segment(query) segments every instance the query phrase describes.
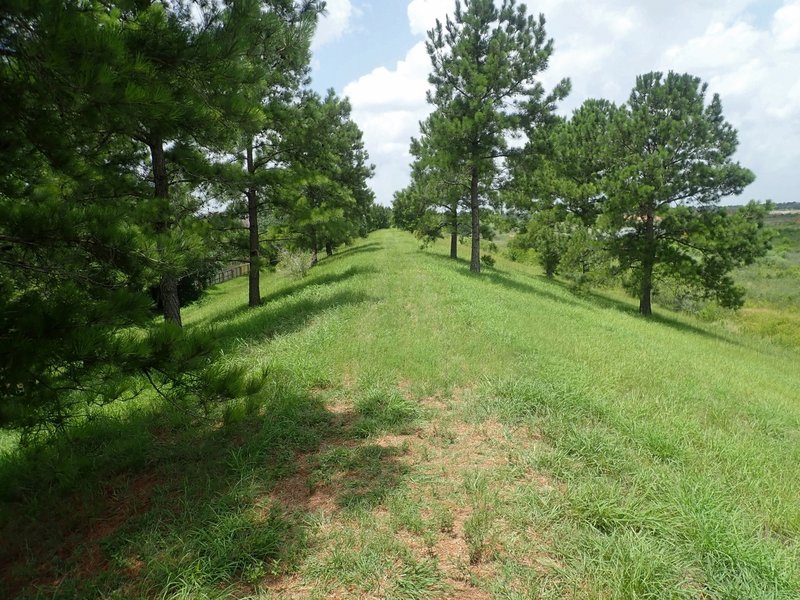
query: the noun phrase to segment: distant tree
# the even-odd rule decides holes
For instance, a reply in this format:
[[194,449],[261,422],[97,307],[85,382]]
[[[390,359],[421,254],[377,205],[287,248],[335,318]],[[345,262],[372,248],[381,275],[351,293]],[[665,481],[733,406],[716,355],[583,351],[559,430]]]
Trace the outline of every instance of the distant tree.
[[481,210],[495,181],[499,161],[509,154],[507,138],[552,112],[556,102],[567,94],[570,82],[563,80],[549,95],[534,77],[545,68],[553,49],[552,40],[546,40],[543,15],[537,20],[527,15],[524,3],[518,6],[514,0],[504,0],[500,9],[490,0],[465,0],[464,6],[457,0],[453,17],[448,16],[444,26],[439,21],[428,34],[427,48],[433,66],[429,81],[434,87],[427,97],[443,117],[434,122],[429,133],[431,144],[450,172],[463,172],[467,176],[472,245],[470,269],[475,272],[480,272]]
[[554,277],[565,249],[570,232],[565,230],[562,226],[566,220],[566,215],[557,209],[538,210],[531,215],[521,227],[519,232],[510,240],[509,245],[512,250],[522,250],[533,249],[536,253],[540,264],[548,278]]
[[419,138],[412,138],[410,152],[414,159],[411,166],[411,182],[409,188],[409,195],[399,201],[414,202],[413,216],[405,227],[426,245],[442,237],[447,233],[450,237],[450,258],[457,258],[459,237],[468,237],[470,232],[468,224],[464,222],[463,208],[468,206],[469,180],[465,173],[449,162],[443,153],[439,153],[433,143],[433,137],[437,122],[441,120],[440,111],[435,111],[425,121],[420,124],[421,134]]
[[368,215],[374,202],[374,195],[367,182],[374,172],[362,140],[363,134],[351,117],[351,106],[348,100],[339,98],[331,89],[323,100],[314,92],[306,92],[297,110],[297,118],[286,135],[288,145],[291,149],[290,170],[282,186],[278,221],[275,228],[276,237],[292,239],[295,246],[310,250],[312,255],[312,265],[317,263],[319,252],[324,248],[330,256],[337,245],[351,241],[354,237],[366,235]]
[[589,99],[576,109],[568,121],[561,121],[551,129],[548,136],[549,148],[542,159],[546,165],[546,176],[540,177],[539,189],[544,200],[551,205],[558,204],[568,213],[574,215],[586,226],[592,225],[603,208],[606,197],[604,178],[607,172],[609,144],[611,129],[617,109],[614,104],[606,100]]
[[391,207],[381,205],[377,204],[373,204],[370,208],[367,217],[367,227],[369,232],[370,232],[382,229],[389,229],[392,225],[392,211]]
[[651,301],[655,277],[663,273],[691,283],[725,306],[736,307],[742,304],[742,294],[728,274],[736,266],[747,264],[766,251],[768,243],[763,231],[764,209],[753,204],[731,216],[718,206],[721,198],[739,194],[754,178],[753,173],[732,160],[737,144],[736,130],[723,119],[721,102],[716,94],[706,103],[706,86],[699,78],[686,74],[654,72],[639,76],[627,104],[614,114],[611,145],[607,152],[607,171],[604,177],[605,193],[598,222],[608,233],[608,246],[623,269],[632,275],[631,284],[638,290],[640,314],[648,315],[652,312]]
[[395,192],[392,201],[392,223],[394,227],[413,232],[416,221],[423,211],[421,202],[418,198],[416,189],[412,186],[408,186]]
[[547,277],[575,272],[574,260],[564,269],[558,269],[566,252],[572,257],[594,255],[601,245],[590,239],[598,234],[587,229],[596,227],[597,216],[601,213],[607,194],[605,178],[608,172],[610,133],[616,107],[606,100],[588,100],[567,120],[554,120],[529,141],[524,150],[513,158],[510,163],[511,181],[504,190],[506,203],[527,216],[519,235],[513,239],[513,245],[521,249],[534,248]]

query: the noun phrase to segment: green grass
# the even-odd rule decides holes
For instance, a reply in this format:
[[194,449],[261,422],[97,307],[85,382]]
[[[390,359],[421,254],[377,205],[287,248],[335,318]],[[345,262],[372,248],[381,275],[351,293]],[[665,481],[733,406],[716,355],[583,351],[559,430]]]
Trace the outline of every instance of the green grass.
[[637,316],[634,303],[614,294],[578,296],[529,267],[498,258],[497,266],[475,277],[465,261],[450,261],[444,243],[421,252],[410,234],[382,231],[320,263],[304,280],[265,277],[265,306],[247,310],[245,278],[222,284],[184,314],[187,327],[214,324],[223,352],[219,360],[266,369],[268,381],[259,396],[222,405],[208,418],[151,400],[117,408],[73,433],[72,440],[33,450],[7,450],[0,462],[0,563],[7,596],[50,598],[270,598],[274,597],[479,598],[799,598],[800,587],[800,350],[663,310],[651,321]]
[[747,295],[744,310],[726,319],[728,327],[769,340],[782,345],[800,349],[800,216],[796,215],[771,216],[766,223],[776,232],[772,251],[754,264],[735,272],[736,283],[744,287]]

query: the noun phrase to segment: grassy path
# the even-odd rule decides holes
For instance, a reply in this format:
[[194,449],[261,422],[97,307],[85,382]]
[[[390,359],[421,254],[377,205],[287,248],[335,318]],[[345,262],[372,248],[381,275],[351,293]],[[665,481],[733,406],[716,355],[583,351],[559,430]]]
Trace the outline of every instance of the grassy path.
[[800,598],[800,353],[712,329],[672,314],[644,321],[625,298],[578,296],[524,266],[503,262],[476,278],[464,263],[448,260],[442,246],[421,253],[410,235],[385,230],[325,261],[301,282],[268,277],[265,306],[246,310],[246,280],[219,285],[202,304],[186,311],[187,326],[214,326],[226,352],[220,360],[254,363],[269,370],[265,392],[223,407],[209,420],[189,420],[185,412],[151,403],[125,409],[79,435],[77,444],[35,456],[8,454],[0,465],[0,480],[8,484],[0,520],[2,537],[21,540],[5,549],[2,581],[17,593],[43,597],[253,598]]

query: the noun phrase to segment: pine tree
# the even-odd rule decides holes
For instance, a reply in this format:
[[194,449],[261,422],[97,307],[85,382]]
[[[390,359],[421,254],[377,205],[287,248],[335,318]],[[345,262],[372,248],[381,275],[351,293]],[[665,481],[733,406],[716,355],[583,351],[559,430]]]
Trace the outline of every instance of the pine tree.
[[332,253],[334,246],[349,241],[354,237],[367,234],[367,218],[375,198],[367,183],[375,169],[368,162],[368,155],[363,144],[361,131],[350,118],[351,108],[348,99],[339,99],[331,89],[324,100],[311,91],[306,93],[298,110],[298,116],[291,131],[287,133],[287,145],[291,149],[290,167],[282,187],[282,203],[278,211],[281,215],[276,238],[293,238],[295,246],[311,251],[311,264],[317,264],[319,253],[323,248]]
[[603,260],[627,277],[627,285],[639,299],[639,313],[652,314],[652,296],[658,282],[677,281],[695,294],[732,308],[740,307],[743,297],[728,273],[734,268],[751,262],[766,251],[769,239],[762,225],[766,206],[749,205],[731,215],[718,205],[723,197],[739,194],[753,179],[753,174],[732,160],[738,142],[735,130],[723,118],[720,100],[716,95],[706,103],[706,85],[692,75],[651,73],[639,77],[628,102],[620,108],[605,100],[588,100],[566,121],[555,126],[546,140],[547,153],[531,153],[515,165],[517,206],[534,214],[516,243],[537,248],[549,275],[558,271],[564,256],[578,257],[583,266]]
[[[197,186],[214,176],[212,152],[225,153],[244,122],[258,111],[236,93],[252,77],[246,57],[254,37],[244,34],[259,27],[269,3],[243,2],[202,6],[201,19],[190,3],[79,3],[40,0],[12,3],[0,21],[0,70],[2,126],[0,156],[5,168],[0,181],[0,337],[0,424],[34,428],[39,424],[64,424],[79,402],[106,402],[135,393],[142,375],[170,386],[194,385],[204,380],[211,340],[175,331],[180,321],[177,281],[209,254],[209,223],[196,212],[203,200]],[[158,327],[152,321],[152,303],[147,290],[154,284],[161,286],[166,323]]]
[[[196,254],[192,249],[203,247],[202,239],[192,236],[197,228],[181,226],[191,215],[179,201],[170,184],[178,179],[197,185],[212,176],[210,152],[227,152],[237,139],[236,132],[257,120],[259,104],[240,91],[257,78],[249,58],[261,44],[267,19],[275,12],[270,2],[244,1],[228,5],[204,5],[193,12],[191,3],[166,5],[156,2],[139,5],[123,23],[125,61],[119,69],[126,84],[119,121],[120,131],[146,147],[149,153],[154,197],[159,205],[153,223],[161,259],[160,301],[165,319],[181,325],[178,283],[195,262]],[[286,2],[276,2],[279,9]]]
[[256,78],[246,89],[261,107],[261,115],[256,127],[245,127],[243,134],[243,149],[240,155],[245,173],[238,186],[246,200],[249,272],[248,301],[251,307],[261,305],[260,281],[261,267],[261,234],[258,217],[266,209],[268,200],[266,196],[280,171],[286,167],[285,131],[291,127],[294,114],[290,107],[307,75],[310,60],[309,47],[314,24],[323,5],[314,1],[307,1],[301,4],[285,3],[264,15],[265,22],[259,29],[258,42],[252,45],[253,51],[248,58]]
[[[436,111],[420,124],[421,134],[418,139],[412,139],[410,152],[414,159],[411,168],[411,183],[408,194],[405,199],[414,203],[414,217],[407,227],[426,245],[442,237],[445,231],[450,235],[450,257],[454,259],[458,258],[458,242],[460,237],[468,237],[472,231],[464,223],[462,207],[469,208],[469,178],[466,172],[455,169],[433,146],[431,137],[441,116]],[[396,200],[403,201],[404,197],[400,195]]]
[[611,233],[610,247],[622,266],[632,274],[640,301],[639,312],[648,316],[652,311],[652,293],[657,272],[687,281],[727,306],[735,307],[741,304],[742,293],[734,285],[728,274],[733,267],[749,263],[767,250],[762,228],[763,210],[754,206],[730,216],[717,206],[723,197],[739,194],[754,178],[753,173],[732,160],[737,144],[737,132],[723,117],[720,99],[716,94],[706,103],[707,86],[694,76],[670,72],[665,76],[655,72],[639,76],[627,104],[615,116],[606,178],[607,197],[602,206],[601,224]]
[[453,19],[448,16],[444,26],[439,22],[428,34],[427,48],[433,67],[429,81],[435,87],[427,99],[442,116],[431,133],[431,142],[452,171],[466,171],[469,179],[469,207],[471,219],[471,271],[480,272],[481,209],[495,181],[499,160],[509,155],[507,137],[532,126],[553,112],[556,101],[565,97],[570,83],[564,79],[549,95],[534,77],[545,69],[553,48],[552,40],[546,39],[544,17],[535,18],[526,14],[525,4],[517,5],[515,0],[504,0],[499,10],[492,0],[465,0],[464,6],[457,0]]
[[158,261],[147,224],[153,211],[149,186],[138,175],[145,156],[140,146],[115,133],[109,109],[118,95],[113,68],[96,57],[116,61],[123,55],[120,25],[103,11],[47,0],[13,4],[0,20],[3,50],[0,62],[2,137],[0,157],[4,167],[0,183],[0,340],[0,424],[33,428],[42,422],[59,423],[67,419],[71,395],[108,398],[120,395],[121,356],[133,351],[117,333],[150,321],[150,302],[144,291],[152,278]]
[[[566,274],[560,263],[566,254],[575,252],[579,240],[587,240],[597,235],[596,221],[606,198],[605,176],[608,170],[608,153],[611,127],[616,109],[614,104],[604,100],[588,100],[574,112],[570,119],[554,119],[546,127],[542,127],[521,152],[510,161],[511,182],[504,191],[506,204],[511,206],[524,218],[520,233],[512,242],[517,249],[534,249],[547,276],[552,277],[558,272]],[[599,248],[602,244],[592,243],[591,248]]]

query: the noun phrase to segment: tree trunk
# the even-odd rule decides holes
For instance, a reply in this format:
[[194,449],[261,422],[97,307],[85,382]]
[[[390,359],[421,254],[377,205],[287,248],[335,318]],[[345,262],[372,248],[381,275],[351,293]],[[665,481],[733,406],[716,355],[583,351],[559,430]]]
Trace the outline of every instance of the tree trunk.
[[315,266],[318,262],[318,243],[316,231],[312,229],[311,240],[312,255],[311,258],[311,266]]
[[452,211],[451,237],[450,250],[450,258],[454,259],[458,259],[458,204],[456,203],[451,207]]
[[470,199],[471,221],[472,237],[470,270],[476,273],[480,273],[480,223],[478,189],[478,171],[475,165],[471,169]]
[[328,241],[326,241],[325,246],[326,254],[328,257],[333,256],[333,246],[332,242]]
[[[159,208],[159,219],[156,223],[156,231],[160,234],[166,234],[169,229],[169,186],[163,142],[159,136],[153,136],[149,145],[150,146],[154,185],[154,197],[162,200],[162,204]],[[160,280],[159,295],[162,307],[162,313],[165,320],[173,322],[179,326],[182,326],[180,310],[180,303],[178,293],[178,278],[172,273],[163,273]]]
[[182,327],[179,297],[178,292],[178,279],[173,275],[169,274],[165,274],[161,276],[159,292],[162,306],[162,310],[165,321],[170,321]]
[[[249,274],[249,307],[255,307],[261,305],[260,286],[260,245],[258,223],[258,201],[257,192],[254,187],[248,187],[246,194],[248,205],[249,251],[249,261],[250,265]],[[247,171],[251,176],[255,171],[255,166],[253,158],[253,150],[252,141],[248,142],[246,155],[247,167]]]
[[648,213],[646,218],[645,227],[645,246],[642,258],[642,272],[640,290],[640,296],[639,313],[645,316],[652,315],[652,292],[653,270],[655,259],[655,239],[654,216],[653,214]]
[[640,294],[639,313],[645,316],[648,316],[652,314],[651,296],[652,294],[652,276],[653,266],[652,262],[643,263],[642,272],[642,278],[640,290]]

